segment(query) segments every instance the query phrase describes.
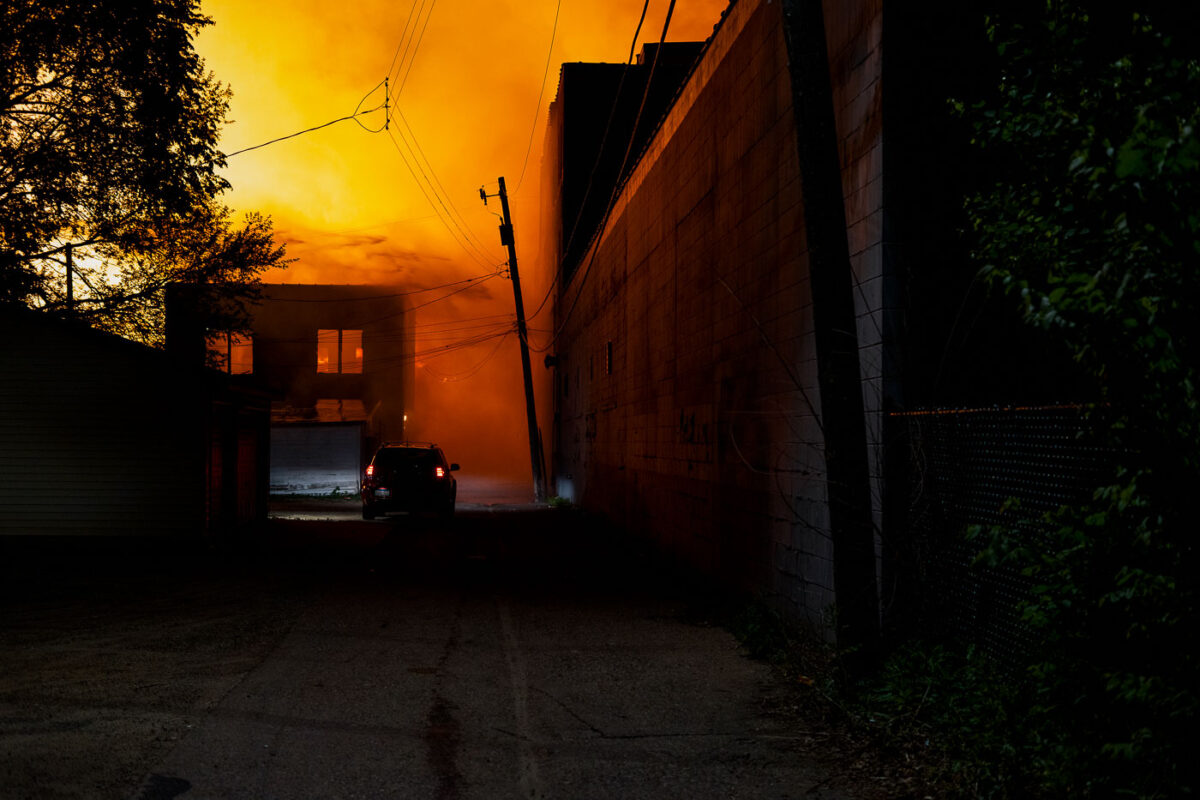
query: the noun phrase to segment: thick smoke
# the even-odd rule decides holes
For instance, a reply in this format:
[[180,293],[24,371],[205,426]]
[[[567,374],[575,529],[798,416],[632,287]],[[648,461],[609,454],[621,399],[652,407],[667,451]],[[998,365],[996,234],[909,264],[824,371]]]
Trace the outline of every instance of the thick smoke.
[[[231,122],[221,144],[230,153],[384,104],[383,77],[389,75],[387,107],[229,158],[226,176],[234,187],[226,199],[235,209],[267,212],[295,262],[285,273],[265,276],[268,282],[374,284],[431,290],[414,295],[417,361],[410,435],[439,442],[465,470],[524,480],[531,473],[517,337],[486,338],[510,325],[514,308],[510,282],[500,276],[450,295],[455,283],[501,271],[507,256],[497,234],[499,200],[480,201],[479,188],[494,195],[498,176],[504,175],[510,189],[526,308],[532,313],[550,288],[550,270],[539,262],[541,148],[548,107],[557,90],[559,63],[625,60],[642,4],[607,0],[574,0],[562,4],[544,92],[538,102],[557,3],[454,0],[409,6],[380,0],[334,4],[324,2],[207,0],[203,9],[216,23],[201,34],[196,45],[216,77],[232,87]],[[724,0],[706,0],[677,6],[669,39],[678,41],[706,39],[725,6]],[[547,459],[550,454],[550,373],[534,354],[534,378]],[[667,1],[651,2],[637,45],[659,39]],[[534,344],[545,343],[552,318],[548,308],[532,323]]]

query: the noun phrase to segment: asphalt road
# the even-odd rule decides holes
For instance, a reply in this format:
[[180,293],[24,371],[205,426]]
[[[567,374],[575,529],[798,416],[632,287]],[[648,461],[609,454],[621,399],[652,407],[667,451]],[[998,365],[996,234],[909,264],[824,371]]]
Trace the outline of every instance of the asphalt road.
[[281,509],[257,540],[223,551],[136,548],[5,548],[0,599],[0,798],[108,798],[146,800],[221,798],[820,798],[878,796],[848,772],[837,738],[807,722],[796,693],[766,666],[744,657],[731,634],[696,617],[684,595],[641,546],[576,513],[517,504],[466,504],[452,523],[426,519],[362,522],[353,504],[302,501]]

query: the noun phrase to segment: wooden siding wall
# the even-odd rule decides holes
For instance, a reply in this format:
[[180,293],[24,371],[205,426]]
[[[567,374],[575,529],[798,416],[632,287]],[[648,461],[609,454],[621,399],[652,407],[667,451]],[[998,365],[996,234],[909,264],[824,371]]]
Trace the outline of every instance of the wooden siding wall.
[[[233,507],[225,504],[213,514],[208,502],[223,491],[221,469],[208,473],[212,403],[207,375],[173,368],[165,354],[129,342],[26,312],[0,312],[0,461],[0,535],[139,535],[200,536],[213,527],[265,516],[265,504],[252,499],[264,495],[248,484],[234,491]],[[267,427],[266,403],[242,425],[247,433]],[[214,430],[212,445],[224,436]],[[251,460],[249,453],[232,463]]]

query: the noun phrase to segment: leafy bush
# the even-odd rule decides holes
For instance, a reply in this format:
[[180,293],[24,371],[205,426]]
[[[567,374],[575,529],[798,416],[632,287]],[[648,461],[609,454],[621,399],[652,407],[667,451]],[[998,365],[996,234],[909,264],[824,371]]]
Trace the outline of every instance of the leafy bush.
[[983,155],[1012,167],[968,202],[984,275],[1018,300],[1029,323],[1063,339],[1095,385],[1104,418],[1097,422],[1118,462],[1087,503],[1061,509],[1045,519],[1047,538],[1036,543],[1003,526],[980,532],[983,556],[1016,565],[1033,583],[1023,617],[1042,641],[1021,681],[1028,689],[1018,745],[1032,791],[1048,796],[1179,797],[1195,790],[1189,732],[1196,720],[1195,529],[1189,502],[1200,483],[1200,402],[1195,314],[1200,306],[1200,65],[1191,15],[1164,3],[1143,8],[1058,1],[1009,7],[990,20],[990,32],[1001,53],[1004,73],[992,99],[965,111],[973,121]]

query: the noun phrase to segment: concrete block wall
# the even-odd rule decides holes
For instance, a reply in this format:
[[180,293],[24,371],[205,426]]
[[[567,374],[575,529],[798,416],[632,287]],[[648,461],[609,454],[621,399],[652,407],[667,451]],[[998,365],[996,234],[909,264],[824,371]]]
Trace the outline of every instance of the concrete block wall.
[[[835,594],[802,197],[791,86],[780,3],[765,0],[740,0],[734,3],[613,206],[609,222],[558,297],[556,473],[578,500],[654,537],[666,550],[738,587],[770,596],[783,609],[826,630]],[[861,34],[831,37],[831,62],[843,57],[848,68],[834,72],[842,141],[848,228],[857,283],[865,397],[873,410],[883,368],[879,337],[882,298],[878,244],[881,206],[877,108],[862,98],[878,98],[877,55],[878,29]],[[827,25],[860,24],[831,15]],[[851,52],[867,46],[866,59]]]

